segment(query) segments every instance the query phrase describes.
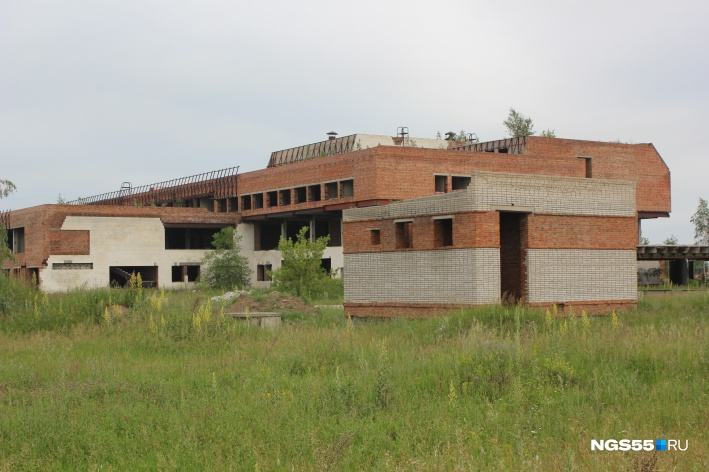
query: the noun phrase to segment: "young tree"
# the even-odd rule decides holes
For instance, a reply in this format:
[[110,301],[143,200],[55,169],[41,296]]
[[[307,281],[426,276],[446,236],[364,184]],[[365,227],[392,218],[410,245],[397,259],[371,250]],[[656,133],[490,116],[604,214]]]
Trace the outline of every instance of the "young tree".
[[510,108],[508,118],[503,123],[511,137],[518,137],[534,135],[533,123],[531,118],[525,116],[518,112],[514,108]]
[[[709,207],[708,202],[700,197],[697,209],[689,221],[694,224],[695,230],[694,235],[696,244],[709,245]],[[708,261],[703,264],[703,277],[706,284],[707,279],[707,274],[709,263]]]
[[690,221],[694,224],[695,230],[694,234],[696,244],[702,244],[709,245],[709,207],[707,201],[699,197],[699,202],[697,210],[691,218]]
[[246,287],[250,285],[250,277],[252,272],[249,268],[247,259],[241,255],[240,236],[236,235],[233,227],[227,227],[214,234],[212,244],[214,250],[205,254],[203,261],[203,269],[200,277],[203,284],[210,288],[226,289],[234,287]]
[[[699,199],[697,210],[691,218],[690,221],[694,224],[695,230],[694,234],[696,244],[709,245],[709,206],[707,200],[700,198]],[[705,261],[703,268],[704,275],[703,276],[705,283],[707,282],[707,272],[709,269],[709,262]]]
[[273,288],[294,294],[299,297],[307,296],[323,284],[330,275],[321,267],[321,259],[329,241],[329,236],[319,238],[315,241],[311,241],[307,235],[309,228],[304,226],[297,235],[296,240],[281,238],[278,247],[283,259],[283,263],[281,267],[272,272]]
[[[4,261],[13,257],[12,252],[8,245],[8,241],[7,230],[4,224],[0,223],[0,268]],[[0,199],[8,196],[8,195],[16,190],[16,186],[9,180],[0,179]]]
[[541,137],[554,138],[556,138],[555,130],[551,129],[545,129],[547,130],[543,130],[540,134]]
[[12,182],[8,180],[0,179],[0,198],[3,198],[9,196],[9,194],[16,190],[16,187]]
[[678,244],[678,240],[676,236],[674,235],[669,236],[671,237],[666,238],[663,242],[664,245],[676,245]]

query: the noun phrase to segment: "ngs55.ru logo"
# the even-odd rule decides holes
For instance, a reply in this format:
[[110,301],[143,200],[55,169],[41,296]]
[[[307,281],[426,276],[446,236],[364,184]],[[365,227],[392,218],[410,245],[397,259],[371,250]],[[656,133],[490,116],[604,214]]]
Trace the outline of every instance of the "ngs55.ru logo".
[[684,448],[681,440],[666,439],[646,440],[635,440],[623,439],[617,440],[613,439],[601,440],[592,439],[591,442],[591,451],[668,451],[672,450],[679,451],[686,451],[688,448],[688,440],[684,440]]

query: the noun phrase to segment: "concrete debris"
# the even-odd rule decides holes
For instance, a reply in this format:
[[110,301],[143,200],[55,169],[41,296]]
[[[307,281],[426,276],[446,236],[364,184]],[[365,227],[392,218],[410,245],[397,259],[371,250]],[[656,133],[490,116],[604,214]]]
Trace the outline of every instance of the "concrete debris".
[[236,291],[230,291],[220,296],[215,296],[210,298],[211,301],[227,301],[232,299],[237,298],[243,295],[246,295],[252,293],[249,291],[238,290]]

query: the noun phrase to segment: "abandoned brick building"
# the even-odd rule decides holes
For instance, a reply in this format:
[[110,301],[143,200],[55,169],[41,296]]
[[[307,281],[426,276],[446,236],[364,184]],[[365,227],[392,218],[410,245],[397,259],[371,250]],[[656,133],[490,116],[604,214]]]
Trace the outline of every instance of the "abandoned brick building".
[[[127,184],[117,191],[76,201],[71,205],[47,205],[2,213],[16,258],[4,266],[18,277],[36,277],[45,290],[65,290],[77,286],[103,286],[139,267],[157,286],[176,287],[198,276],[201,259],[213,232],[226,225],[236,226],[244,253],[253,269],[254,285],[268,286],[268,271],[280,267],[279,237],[293,237],[302,226],[309,226],[311,237],[331,236],[322,264],[341,273],[345,280],[345,305],[357,316],[428,313],[445,307],[498,302],[503,296],[533,304],[562,303],[631,305],[635,303],[635,250],[642,219],[670,216],[670,173],[652,144],[622,144],[535,137],[514,138],[482,143],[400,138],[357,134],[274,152],[266,169],[241,173],[235,168],[135,188]],[[438,273],[437,283],[445,285],[446,290],[419,290],[419,285],[429,280]],[[584,284],[556,283],[567,276],[585,279]],[[619,276],[608,279],[609,266]],[[558,291],[543,288],[558,284]],[[588,286],[604,287],[603,293]]]

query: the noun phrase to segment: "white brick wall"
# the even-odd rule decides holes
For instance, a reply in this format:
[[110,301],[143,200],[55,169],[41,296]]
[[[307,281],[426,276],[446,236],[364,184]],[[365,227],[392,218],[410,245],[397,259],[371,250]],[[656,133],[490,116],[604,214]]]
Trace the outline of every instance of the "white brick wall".
[[486,211],[497,205],[531,206],[534,213],[568,215],[611,216],[635,216],[636,199],[635,192],[635,183],[624,181],[513,174],[487,173],[474,173],[468,191],[472,195],[473,209],[480,211]]
[[498,303],[500,299],[500,260],[499,249],[488,248],[484,249],[458,249],[427,251],[408,251],[377,253],[345,254],[345,302],[354,303],[381,302],[393,302],[411,304],[475,304]]
[[400,218],[470,211],[488,211],[497,206],[531,207],[534,213],[568,215],[611,216],[635,216],[636,199],[634,182],[611,180],[481,172],[472,173],[471,183],[467,190],[391,203],[390,205],[347,210],[343,212],[343,221],[352,221],[383,218]]
[[530,303],[587,301],[602,300],[637,300],[637,269],[636,252],[632,250],[586,250],[564,249],[529,249],[527,253],[528,287],[528,299]]

